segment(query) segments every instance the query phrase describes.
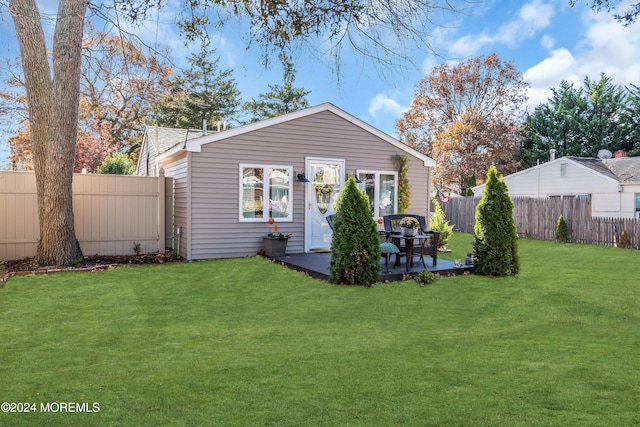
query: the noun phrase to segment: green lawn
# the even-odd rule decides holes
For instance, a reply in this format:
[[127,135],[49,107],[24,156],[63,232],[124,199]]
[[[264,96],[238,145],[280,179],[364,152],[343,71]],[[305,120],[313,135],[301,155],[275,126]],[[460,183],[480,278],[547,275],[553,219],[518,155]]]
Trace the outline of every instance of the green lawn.
[[[420,287],[413,281],[382,284],[372,288],[331,286],[257,257],[162,266],[126,267],[95,273],[75,273],[11,278],[0,291],[0,362],[0,402],[35,402],[39,411],[41,402],[99,402],[99,413],[0,413],[0,425],[109,425],[156,426],[160,425],[423,426],[627,426],[640,425],[640,251],[524,240],[520,242],[521,274],[515,278],[491,279],[472,275],[442,278],[430,286]],[[464,260],[472,237],[457,232],[449,246],[454,251],[445,258]]]

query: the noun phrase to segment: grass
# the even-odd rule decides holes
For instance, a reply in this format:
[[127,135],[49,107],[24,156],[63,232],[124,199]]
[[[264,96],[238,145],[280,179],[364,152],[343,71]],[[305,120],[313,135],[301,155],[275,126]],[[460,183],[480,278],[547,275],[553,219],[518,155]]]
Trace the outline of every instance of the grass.
[[[99,402],[100,413],[0,413],[0,425],[172,425],[445,426],[613,426],[639,425],[640,389],[640,251],[524,240],[520,241],[521,271],[519,277],[494,279],[469,275],[441,279],[422,288],[413,281],[383,284],[371,288],[331,286],[257,257],[162,266],[126,267],[95,273],[67,273],[45,276],[12,277],[0,291],[0,358],[2,365],[0,402],[65,402]],[[472,237],[456,232],[445,258],[464,260]]]

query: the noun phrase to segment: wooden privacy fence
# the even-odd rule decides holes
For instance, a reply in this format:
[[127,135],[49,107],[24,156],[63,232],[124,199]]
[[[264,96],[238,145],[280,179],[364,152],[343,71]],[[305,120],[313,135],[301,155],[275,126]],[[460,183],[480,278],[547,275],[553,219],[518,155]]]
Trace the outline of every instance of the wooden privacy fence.
[[[612,246],[618,243],[623,229],[627,232],[633,248],[640,249],[640,220],[631,218],[613,218],[591,217],[591,200],[572,198],[541,198],[515,197],[511,199],[514,205],[514,215],[517,231],[520,237],[542,240],[555,240],[555,231],[558,218],[561,213],[568,226],[570,242]],[[447,219],[456,231],[472,233],[475,222],[475,211],[480,198],[466,197],[462,198],[451,198],[447,203],[441,203]]]
[[[73,174],[74,215],[76,236],[85,255],[125,255],[134,253],[133,244],[140,243],[142,253],[162,252],[171,236],[166,236],[165,222],[172,225],[172,199],[165,194],[172,194],[172,178],[154,177]],[[35,176],[33,172],[0,172],[0,260],[19,259],[35,255],[39,236]]]

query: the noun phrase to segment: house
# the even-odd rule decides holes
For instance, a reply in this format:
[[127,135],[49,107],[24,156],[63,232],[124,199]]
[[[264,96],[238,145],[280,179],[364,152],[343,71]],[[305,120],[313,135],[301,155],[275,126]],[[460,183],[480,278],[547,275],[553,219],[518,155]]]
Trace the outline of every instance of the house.
[[273,218],[281,233],[294,233],[288,244],[287,253],[300,253],[329,250],[331,242],[331,231],[325,217],[332,213],[335,200],[347,177],[355,175],[370,198],[372,214],[375,218],[397,212],[399,165],[394,156],[401,154],[410,158],[407,175],[411,191],[409,213],[429,215],[430,176],[435,161],[331,104],[327,103],[280,116],[234,128],[191,138],[187,136],[196,133],[183,131],[171,142],[160,142],[152,135],[144,138],[137,170],[140,175],[150,175],[162,168],[167,177],[172,177],[174,194],[173,219],[174,248],[188,260],[247,256],[257,254],[262,248],[262,237],[273,231],[268,219]]
[[[596,158],[562,157],[504,177],[510,196],[547,197],[575,197],[589,199],[591,203],[591,216],[596,217],[640,218],[640,157],[623,157],[612,158]],[[481,197],[484,185],[473,187],[474,197]]]

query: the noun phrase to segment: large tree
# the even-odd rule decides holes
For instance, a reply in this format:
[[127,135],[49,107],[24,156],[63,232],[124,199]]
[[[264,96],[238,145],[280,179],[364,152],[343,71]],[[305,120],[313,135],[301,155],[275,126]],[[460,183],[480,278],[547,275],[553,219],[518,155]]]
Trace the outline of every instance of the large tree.
[[[97,31],[89,24],[85,30],[81,70],[78,130],[74,170],[78,172],[85,169],[93,173],[107,155],[116,150],[134,152],[141,142],[144,125],[152,105],[157,98],[168,91],[166,84],[171,70],[165,63],[126,34],[116,36]],[[20,125],[8,141],[11,152],[10,160],[15,168],[33,170],[27,100],[25,96],[24,78],[19,64],[8,63],[1,71],[4,78],[4,88],[0,95],[0,104],[4,105],[11,120]]]
[[[41,264],[67,265],[82,255],[73,229],[72,177],[78,118],[79,87],[83,32],[87,7],[91,6],[97,17],[123,11],[133,22],[144,19],[153,8],[160,7],[165,1],[130,0],[98,2],[94,5],[86,0],[59,0],[52,43],[48,51],[39,10],[36,0],[8,0],[19,43],[29,110],[29,117],[37,186],[40,238],[36,259]],[[434,3],[430,0],[383,0],[375,2],[364,0],[312,0],[301,2],[288,2],[269,0],[259,2],[237,1],[185,0],[183,13],[178,16],[179,26],[192,38],[203,33],[204,27],[221,24],[233,16],[247,18],[250,26],[248,41],[261,44],[266,55],[274,50],[283,50],[293,43],[322,40],[339,62],[342,49],[351,44],[355,51],[386,64],[395,64],[397,58],[409,58],[409,52],[419,47],[430,49],[428,36],[434,11],[454,9],[448,2]]]
[[171,79],[169,83],[170,93],[160,98],[154,107],[154,121],[161,126],[184,128],[201,128],[204,119],[210,124],[233,118],[241,105],[240,93],[234,80],[231,76],[232,70],[220,70],[218,64],[220,58],[210,59],[214,52],[206,43],[199,52],[190,56],[187,60],[191,66],[180,74]]
[[538,105],[526,118],[519,156],[523,167],[531,167],[539,161],[548,161],[550,157],[549,150],[556,149],[556,156],[596,157],[601,149],[613,151],[622,150],[633,153],[640,148],[637,126],[637,114],[640,109],[637,100],[637,89],[633,92],[633,86],[629,89],[614,85],[611,79],[603,73],[598,81],[585,78],[583,86],[578,88],[566,81],[561,82],[559,88],[552,88],[552,95],[546,103]]
[[36,258],[40,265],[65,265],[71,263],[83,255],[75,235],[72,198],[72,183],[78,116],[79,85],[84,21],[87,5],[87,1],[73,0],[60,0],[54,32],[50,65],[40,14],[35,0],[10,0],[10,7],[20,48],[28,104],[34,167],[36,179],[40,236]]
[[117,142],[119,149],[132,151],[141,143],[144,127],[153,105],[158,98],[168,92],[168,80],[173,71],[165,59],[169,53],[166,48],[150,49],[127,33],[114,35],[94,30],[91,25],[87,25],[84,36],[80,88],[80,116],[79,129],[97,136],[96,127],[100,130],[106,126],[110,129],[109,134],[112,140]]
[[294,86],[296,71],[293,64],[289,59],[285,53],[281,53],[280,58],[283,68],[283,85],[269,85],[270,92],[259,95],[259,99],[253,99],[243,105],[243,110],[249,112],[251,116],[250,121],[253,122],[277,116],[299,110],[308,107],[308,102],[306,96],[311,92]]
[[437,162],[434,179],[436,183],[465,195],[470,176],[482,176],[492,163],[508,173],[518,168],[515,159],[518,150],[518,132],[521,119],[520,115],[527,98],[525,93],[527,86],[520,73],[511,62],[502,62],[495,53],[464,61],[455,66],[445,64],[435,67],[417,86],[411,106],[397,122],[398,133],[403,142],[433,157]]

